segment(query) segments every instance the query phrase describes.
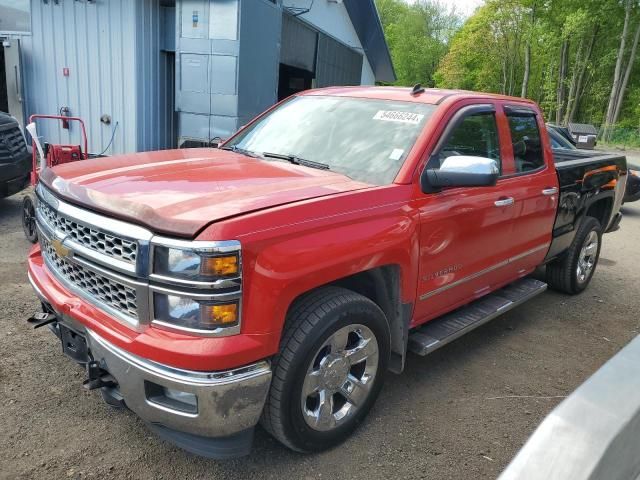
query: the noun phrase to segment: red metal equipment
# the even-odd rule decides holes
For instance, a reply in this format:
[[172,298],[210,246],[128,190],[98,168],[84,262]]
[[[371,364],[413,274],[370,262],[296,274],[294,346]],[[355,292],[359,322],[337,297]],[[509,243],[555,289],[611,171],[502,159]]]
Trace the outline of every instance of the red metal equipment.
[[[81,145],[69,145],[44,143],[43,148],[45,156],[45,163],[47,167],[52,167],[56,165],[88,159],[88,139],[84,122],[81,118],[58,115],[35,114],[30,116],[29,122],[32,123],[39,119],[44,120],[58,120],[62,122],[62,128],[69,129],[69,122],[78,122],[80,125],[84,149]],[[33,243],[37,242],[37,231],[35,221],[34,194],[30,193],[23,198],[23,208],[22,223],[24,232],[27,239]],[[35,187],[38,181],[41,170],[41,165],[35,139],[32,139],[32,145],[33,149],[32,158],[32,169],[30,179],[31,185]]]
[[[83,160],[88,158],[88,139],[84,122],[81,118],[58,115],[51,115],[35,114],[30,116],[29,121],[31,123],[39,119],[59,120],[62,122],[78,122],[80,125],[83,139],[84,149],[79,145],[62,145],[45,143],[43,146],[45,151],[46,161],[47,167],[79,160]],[[34,139],[32,139],[33,146],[32,163],[31,183],[34,187],[37,183],[40,170],[40,165],[38,161],[38,153]]]

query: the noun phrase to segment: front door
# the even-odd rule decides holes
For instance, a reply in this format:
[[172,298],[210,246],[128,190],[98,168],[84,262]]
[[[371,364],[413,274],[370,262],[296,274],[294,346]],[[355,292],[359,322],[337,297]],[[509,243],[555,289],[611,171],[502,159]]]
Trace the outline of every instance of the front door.
[[[513,251],[511,236],[513,228],[514,208],[511,202],[513,182],[500,178],[494,187],[460,187],[445,189],[436,193],[421,194],[417,202],[420,219],[420,261],[415,323],[421,323],[488,293],[505,282],[505,268]],[[495,103],[484,105],[475,105],[461,108],[454,113],[427,164],[427,168],[438,168],[444,159],[453,155],[475,156],[494,159],[502,169],[503,157],[507,151],[505,147],[504,128],[498,129]]]

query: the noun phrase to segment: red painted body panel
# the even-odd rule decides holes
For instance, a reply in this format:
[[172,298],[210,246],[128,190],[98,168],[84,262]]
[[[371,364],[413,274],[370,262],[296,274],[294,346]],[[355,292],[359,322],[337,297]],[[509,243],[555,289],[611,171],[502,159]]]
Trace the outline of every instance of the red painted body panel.
[[177,236],[192,237],[209,223],[233,216],[300,200],[364,188],[371,185],[356,182],[340,174],[301,167],[281,162],[267,162],[226,151],[209,148],[147,152],[117,157],[110,157],[62,165],[41,173],[42,181],[69,201],[146,226],[155,231]]
[[[245,364],[273,355],[277,351],[286,313],[293,300],[306,291],[352,274],[385,265],[397,265],[401,273],[400,293],[402,301],[414,305],[413,327],[528,273],[543,261],[551,236],[557,199],[540,195],[542,189],[558,185],[544,124],[540,125],[547,165],[536,173],[514,177],[514,162],[507,121],[501,107],[506,103],[538,108],[526,100],[490,95],[435,90],[413,97],[408,89],[355,87],[317,90],[306,94],[377,98],[439,104],[392,185],[377,187],[355,182],[339,174],[281,163],[265,162],[224,151],[206,149],[157,152],[124,156],[61,166],[45,173],[42,180],[67,200],[146,226],[154,231],[203,240],[241,240],[243,260],[242,334],[224,338],[196,338],[150,328],[141,333],[134,332],[62,289],[43,267],[37,246],[28,259],[31,276],[55,305],[118,346],[161,363],[200,370],[223,369]],[[422,194],[418,179],[430,153],[452,115],[463,105],[493,103],[496,109],[505,177],[494,187],[445,190],[436,194]],[[498,208],[493,203],[506,195],[515,198],[514,206]],[[537,247],[537,252],[522,255]]]

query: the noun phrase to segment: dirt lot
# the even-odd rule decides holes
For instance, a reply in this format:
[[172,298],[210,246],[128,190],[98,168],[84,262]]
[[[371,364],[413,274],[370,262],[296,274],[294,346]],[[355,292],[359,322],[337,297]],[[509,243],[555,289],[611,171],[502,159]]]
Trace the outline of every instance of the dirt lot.
[[82,391],[83,371],[62,355],[56,338],[45,329],[34,331],[24,321],[38,306],[25,274],[25,257],[29,246],[22,234],[19,222],[20,195],[0,201],[0,434],[0,478],[212,478],[216,479],[327,478],[448,478],[455,479],[496,478],[537,425],[552,408],[640,331],[640,292],[638,272],[638,240],[640,236],[640,205],[626,207],[622,229],[606,237],[599,268],[589,290],[576,298],[549,292],[425,358],[410,356],[406,372],[400,376],[391,375],[369,419],[351,440],[331,451],[310,457],[294,454],[275,442],[263,431],[258,429],[252,456],[222,463],[198,458],[170,446],[155,438],[132,413],[113,410],[102,402],[99,393]]

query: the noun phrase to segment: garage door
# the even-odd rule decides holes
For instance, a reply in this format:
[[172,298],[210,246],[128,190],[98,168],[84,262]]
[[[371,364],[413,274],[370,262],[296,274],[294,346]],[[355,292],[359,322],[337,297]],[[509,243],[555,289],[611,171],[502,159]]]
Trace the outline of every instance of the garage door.
[[309,72],[314,72],[314,68],[317,45],[317,32],[297,19],[290,15],[284,14],[283,17],[280,59],[280,63],[308,71]]
[[344,45],[323,33],[319,33],[316,69],[316,87],[324,87],[338,85],[360,85],[363,59],[362,54]]

